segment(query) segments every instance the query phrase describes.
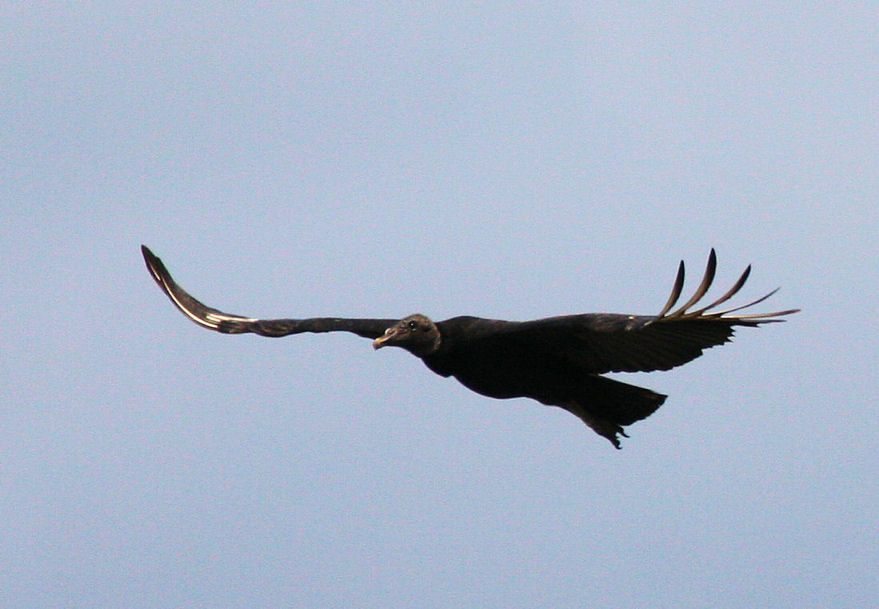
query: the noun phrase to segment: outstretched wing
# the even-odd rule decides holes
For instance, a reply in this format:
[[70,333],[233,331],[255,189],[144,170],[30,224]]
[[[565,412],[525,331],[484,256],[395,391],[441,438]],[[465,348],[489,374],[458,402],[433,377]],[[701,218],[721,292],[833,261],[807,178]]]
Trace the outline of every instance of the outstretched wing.
[[270,337],[278,337],[307,332],[318,333],[337,331],[350,332],[362,337],[374,339],[382,335],[386,329],[397,321],[392,319],[311,318],[307,319],[258,319],[225,313],[207,306],[193,297],[176,283],[161,260],[148,248],[142,244],[141,248],[148,270],[158,285],[180,311],[194,322],[209,329],[228,334],[253,333]]
[[730,341],[735,326],[757,327],[762,324],[784,321],[781,317],[799,311],[794,309],[758,314],[734,314],[759,303],[773,295],[775,290],[748,304],[720,311],[712,310],[737,294],[747,280],[751,269],[750,265],[729,290],[710,304],[691,310],[704,296],[713,282],[716,268],[716,255],[712,248],[704,276],[694,295],[683,305],[672,311],[681,296],[684,280],[684,262],[680,263],[672,293],[659,314],[652,316],[597,313],[556,317],[520,323],[486,324],[480,337],[462,344],[462,348],[488,355],[514,354],[520,359],[546,358],[569,363],[574,371],[601,374],[611,372],[644,372],[670,369],[699,357],[705,349]]

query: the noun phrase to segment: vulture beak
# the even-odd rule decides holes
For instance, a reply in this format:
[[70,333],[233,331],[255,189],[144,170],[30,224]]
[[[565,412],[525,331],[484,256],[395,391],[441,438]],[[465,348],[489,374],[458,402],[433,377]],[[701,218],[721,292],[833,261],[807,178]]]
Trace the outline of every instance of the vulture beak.
[[388,328],[385,333],[385,334],[380,337],[375,339],[372,344],[374,349],[379,349],[383,347],[387,346],[387,342],[393,338],[396,334],[393,328]]

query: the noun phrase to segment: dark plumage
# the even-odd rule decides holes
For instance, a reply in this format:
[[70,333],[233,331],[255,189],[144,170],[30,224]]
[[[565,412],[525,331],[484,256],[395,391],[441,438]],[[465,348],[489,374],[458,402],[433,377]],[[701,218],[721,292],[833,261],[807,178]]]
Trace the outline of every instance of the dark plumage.
[[517,323],[466,316],[435,322],[417,313],[401,320],[329,318],[263,320],[224,313],[206,306],[191,296],[174,281],[162,262],[145,246],[141,249],[151,275],[172,301],[189,319],[207,328],[228,334],[253,333],[274,338],[298,333],[344,331],[373,340],[373,347],[398,346],[421,358],[432,371],[444,377],[452,376],[478,394],[500,399],[526,397],[570,411],[619,449],[619,435],[626,436],[623,427],[650,416],[668,396],[598,375],[611,372],[642,372],[674,368],[700,356],[703,350],[730,341],[734,326],[752,326],[784,320],[778,318],[798,311],[793,309],[763,314],[729,315],[765,300],[777,290],[743,306],[717,312],[710,310],[727,301],[741,289],[750,274],[750,265],[730,290],[711,304],[690,310],[705,295],[713,280],[716,267],[716,255],[712,248],[705,273],[693,297],[672,312],[684,284],[684,265],[681,261],[673,290],[665,306],[657,315],[593,314],[567,315]]

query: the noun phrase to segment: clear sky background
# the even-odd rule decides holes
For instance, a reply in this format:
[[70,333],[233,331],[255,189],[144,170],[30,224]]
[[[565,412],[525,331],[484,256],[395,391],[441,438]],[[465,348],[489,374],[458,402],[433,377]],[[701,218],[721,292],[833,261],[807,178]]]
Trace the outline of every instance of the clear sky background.
[[[97,3],[8,3],[1,9],[0,162],[0,603],[4,608],[303,607],[790,607],[859,608],[879,605],[876,393],[879,202],[879,14],[874,3],[486,4],[475,6],[355,3]],[[686,259],[694,287],[711,246],[718,248],[718,295],[752,262],[755,270],[740,303],[782,285],[765,309],[804,308],[787,323],[737,333],[737,340],[676,371],[628,378],[671,397],[655,415],[633,426],[619,452],[568,413],[525,400],[496,401],[473,394],[400,350],[374,352],[368,341],[345,334],[268,339],[207,333],[177,313],[145,272],[139,244],[150,245],[192,294],[229,312],[268,317],[327,315],[393,317],[419,311],[441,320],[461,313],[516,320],[593,310],[653,314],[664,304],[679,260]]]

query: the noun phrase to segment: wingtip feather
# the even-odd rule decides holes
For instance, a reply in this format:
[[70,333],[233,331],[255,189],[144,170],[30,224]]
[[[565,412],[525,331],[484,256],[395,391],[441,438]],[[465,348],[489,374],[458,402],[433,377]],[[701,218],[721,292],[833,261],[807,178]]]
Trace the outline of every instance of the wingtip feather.
[[701,281],[694,294],[687,302],[674,312],[669,314],[669,317],[685,316],[688,309],[696,303],[703,297],[710,287],[716,274],[716,268],[717,262],[715,250],[711,248],[706,268]]
[[785,321],[775,318],[799,312],[799,309],[790,309],[771,313],[723,317],[729,314],[751,307],[764,301],[776,293],[778,288],[753,301],[743,305],[717,312],[708,312],[713,308],[728,301],[740,291],[747,281],[752,270],[752,265],[748,265],[733,286],[719,298],[708,305],[692,311],[687,311],[706,295],[715,277],[717,261],[715,249],[711,248],[706,269],[700,284],[691,298],[683,305],[674,311],[669,313],[679,298],[682,291],[684,280],[683,272],[684,262],[680,263],[678,274],[672,293],[663,309],[654,319],[658,321],[665,319],[721,319],[734,323],[738,321],[749,322],[745,325],[753,325],[774,321]]
[[685,279],[685,264],[683,260],[680,260],[676,278],[670,295],[666,303],[660,312],[656,316],[657,319],[663,318],[667,313],[677,302],[681,294]]

